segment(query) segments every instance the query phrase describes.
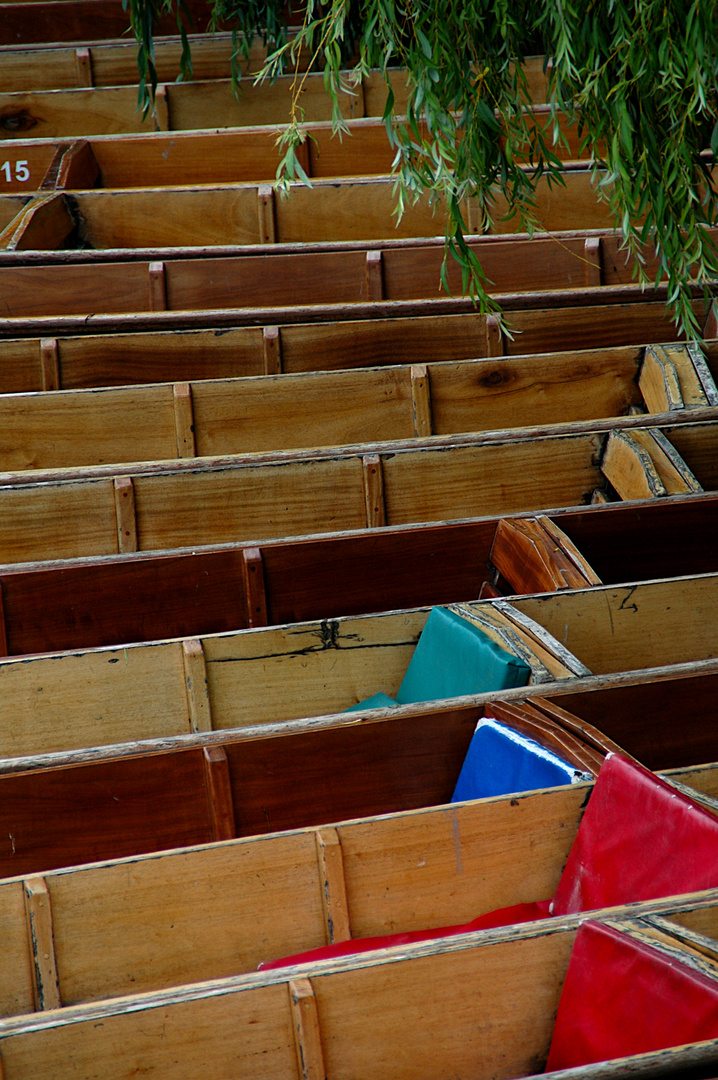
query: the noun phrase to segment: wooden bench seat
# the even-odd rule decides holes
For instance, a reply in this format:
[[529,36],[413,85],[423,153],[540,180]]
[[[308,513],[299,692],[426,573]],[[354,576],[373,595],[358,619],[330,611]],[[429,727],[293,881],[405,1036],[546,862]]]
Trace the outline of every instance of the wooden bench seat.
[[718,434],[713,408],[678,414],[672,425],[664,425],[662,414],[586,422],[542,429],[521,429],[339,448],[333,451],[314,450],[193,459],[0,474],[0,561],[7,563],[81,557],[310,534],[518,512],[582,504],[616,478],[605,453],[617,436],[627,434],[655,448],[656,467],[644,452],[652,470],[674,470],[650,495],[665,497],[666,493],[717,489],[715,444]]
[[[235,247],[216,257],[191,249],[134,252],[128,262],[128,253],[79,251],[47,254],[0,252],[0,281],[6,298],[4,316],[9,319],[32,316],[146,312],[286,307],[300,308],[448,298],[440,280],[443,240],[388,240],[382,243],[357,241],[303,246],[280,244],[250,245],[246,253]],[[594,231],[587,235],[569,232],[557,237],[477,237],[470,242],[491,282],[488,291],[505,295],[593,290],[630,284],[633,266],[618,254],[616,236]],[[9,243],[35,244],[34,227],[43,223],[33,216],[26,234],[14,220],[4,234]],[[447,267],[447,281],[455,296],[461,297],[462,289],[459,267]],[[44,209],[65,214],[63,227],[74,227],[65,207],[51,201]],[[339,318],[353,317],[350,310]]]
[[[0,155],[8,164],[3,171],[3,192],[23,192],[94,188],[127,188],[200,183],[274,182],[279,159],[277,145],[278,123],[251,123],[252,113],[271,116],[272,100],[278,115],[280,107],[277,92],[265,87],[249,101],[243,90],[238,101],[228,99],[227,82],[195,82],[183,85],[179,94],[199,99],[200,113],[177,107],[177,85],[171,88],[173,131],[154,131],[148,120],[139,134],[92,135],[76,140],[45,136],[46,126],[70,121],[69,108],[75,102],[97,108],[107,97],[109,105],[129,112],[129,94],[105,91],[95,93],[42,94],[43,105],[33,127],[12,140],[0,129]],[[391,172],[393,155],[381,117],[367,115],[347,120],[347,130],[342,140],[333,134],[331,121],[319,120],[303,125],[309,137],[299,151],[300,164],[309,178],[385,175]],[[565,142],[555,148],[556,155],[571,163],[582,159],[576,130],[558,117]],[[107,118],[107,107],[100,116],[88,119],[73,117],[75,127],[82,130]],[[548,106],[535,106],[531,113],[536,124],[542,127],[548,122]],[[182,123],[192,120],[185,132],[176,130]],[[137,125],[140,117],[136,114],[125,122]],[[249,124],[236,127],[246,112]],[[0,84],[3,76],[3,58],[0,53]],[[44,106],[50,104],[49,118]],[[0,90],[0,105],[5,101]],[[371,104],[372,91],[367,87]]]
[[637,374],[647,366],[639,350],[569,352],[561,356],[472,361],[267,377],[54,393],[0,396],[0,468],[2,472],[266,451],[284,450],[528,426],[532,427],[624,415],[637,406],[649,412],[665,412],[718,405],[718,393],[708,367],[703,365],[701,382],[687,347],[672,350],[683,359],[692,394],[668,402],[643,395]]
[[[534,515],[330,535],[317,539],[280,539],[260,545],[236,544],[158,554],[144,554],[0,567],[3,651],[10,656],[153,640],[169,636],[190,637],[245,628],[432,604],[444,604],[479,595],[486,581],[496,582],[505,594],[563,588],[575,581],[541,579],[504,544],[501,534],[537,520]],[[718,570],[713,539],[718,529],[718,496],[706,494],[633,504],[614,503],[552,513],[549,521],[603,584],[674,576],[677,571],[692,575]],[[502,577],[497,583],[491,561]]]
[[[306,947],[386,933],[398,927],[408,931],[470,919],[478,913],[553,895],[580,820],[589,785],[584,783],[512,798],[497,798],[396,814],[158,854],[0,882],[0,905],[5,933],[1,944],[0,1015],[9,1016],[252,972],[261,961]],[[663,773],[701,795],[718,789],[715,764]],[[35,942],[29,933],[26,909],[35,914]]]
[[[233,728],[258,727],[346,710],[380,691],[394,698],[429,613],[425,608],[404,611],[329,619],[191,638],[0,660],[2,735],[0,755],[7,758],[139,740],[160,739]],[[555,680],[572,681],[591,672],[600,675],[709,659],[715,652],[716,573],[618,586],[595,586],[581,590],[450,605],[461,617],[477,623],[496,643],[531,666],[531,684],[553,686]],[[648,760],[618,738],[614,740],[642,760]],[[568,632],[564,620],[573,619]]]
[[[407,206],[401,220],[396,219],[393,177],[344,177],[340,181],[317,178],[311,185],[291,184],[287,198],[278,197],[268,185],[237,184],[119,189],[47,193],[35,196],[0,234],[2,247],[48,250],[78,246],[98,249],[151,248],[237,244],[378,240],[383,238],[443,236],[447,216],[442,206],[432,206],[426,198]],[[607,204],[598,200],[591,172],[588,168],[566,172],[560,201],[544,178],[538,182],[536,194],[537,231],[612,229],[614,223]],[[497,195],[492,234],[512,234],[522,229],[517,216],[504,218],[501,197]],[[470,233],[485,232],[470,198],[462,208]],[[14,208],[19,195],[0,196],[0,222],[5,223],[9,216],[3,205],[9,199]],[[583,265],[577,273],[584,285]]]
[[[342,369],[401,363],[417,364],[443,360],[459,360],[599,347],[621,348],[671,340],[676,332],[659,294],[655,300],[629,285],[607,293],[603,289],[501,298],[514,338],[505,337],[496,320],[471,311],[471,302],[445,299],[421,302],[372,303],[368,305],[272,309],[259,312],[254,309],[114,316],[74,316],[0,319],[0,383],[3,393],[88,387]],[[705,305],[697,300],[696,313],[701,322],[706,318]]]
[[[460,938],[450,944],[425,943],[363,958],[220,980],[0,1022],[0,1043],[6,1080],[41,1078],[90,1080],[98,1071],[118,1080],[149,1066],[160,1080],[177,1075],[177,1060],[199,1080],[223,1074],[272,1080],[319,1075],[337,1075],[372,1075],[379,1080],[470,1075],[485,1080],[498,1074],[531,1076],[543,1069],[549,1050],[556,1012],[580,917],[567,915],[547,929],[526,926]],[[632,936],[657,942],[678,961],[698,967],[715,984],[714,950],[718,923],[714,890],[612,911],[610,925]],[[718,1040],[607,1062],[599,1075],[612,1078],[645,1073],[654,1077],[684,1076],[699,1067],[705,1076],[718,1059]],[[701,933],[685,925],[701,924]],[[573,1070],[570,1076],[592,1075]]]

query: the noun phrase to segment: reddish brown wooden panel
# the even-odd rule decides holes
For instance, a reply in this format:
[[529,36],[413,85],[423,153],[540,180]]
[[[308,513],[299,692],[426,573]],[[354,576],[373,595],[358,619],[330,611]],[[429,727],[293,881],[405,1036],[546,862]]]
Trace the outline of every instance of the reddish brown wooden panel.
[[10,631],[8,645],[13,655],[125,643],[242,629],[246,624],[244,591],[238,551],[134,560],[21,572],[3,576],[3,592]]
[[655,770],[686,767],[718,760],[718,729],[715,723],[715,705],[718,677],[711,675],[694,678],[646,683],[639,686],[628,686],[560,696],[555,701],[563,708],[588,721],[651,769]]
[[183,845],[210,842],[211,833],[201,750],[154,756],[142,756],[76,768],[49,769],[0,777],[0,877],[40,872],[57,867],[126,856]]
[[252,835],[449,802],[480,711],[473,709],[443,713],[440,722],[433,716],[413,716],[384,723],[311,732],[227,746],[234,800],[237,835]]
[[435,527],[293,544],[267,545],[262,548],[269,623],[297,621],[312,617],[327,617],[450,602],[475,598],[488,571],[488,558],[495,530],[495,520],[488,520],[467,525]]

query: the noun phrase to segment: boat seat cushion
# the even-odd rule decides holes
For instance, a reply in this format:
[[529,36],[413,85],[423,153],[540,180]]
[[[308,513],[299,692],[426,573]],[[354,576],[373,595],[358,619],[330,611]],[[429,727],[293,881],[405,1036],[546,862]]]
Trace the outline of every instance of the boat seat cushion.
[[609,754],[603,764],[582,819],[552,903],[552,915],[562,915],[705,889],[718,886],[718,817],[641,766],[616,754]]
[[705,974],[614,928],[588,920],[578,929],[559,1005],[545,1071],[574,1068],[601,1061],[660,1050],[670,1047],[718,1037],[718,983]]
[[452,802],[495,796],[563,785],[591,778],[575,766],[526,735],[495,719],[486,717],[478,721],[452,797]]
[[498,691],[528,684],[531,669],[524,661],[501,648],[476,626],[446,608],[437,606],[430,613],[396,697],[398,704],[409,704],[453,697]]
[[430,612],[395,700],[384,694],[376,694],[349,708],[347,712],[379,707],[419,703],[453,697],[498,691],[528,684],[531,668],[522,660],[496,645],[483,631],[446,608],[436,606]]

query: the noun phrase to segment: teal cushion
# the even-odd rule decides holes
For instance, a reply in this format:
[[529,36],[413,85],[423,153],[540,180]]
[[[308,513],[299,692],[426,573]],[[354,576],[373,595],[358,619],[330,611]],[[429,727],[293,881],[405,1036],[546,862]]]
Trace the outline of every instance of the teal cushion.
[[348,709],[344,710],[346,712],[360,711],[366,709],[388,707],[392,707],[396,706],[397,702],[383,692],[379,692],[370,697],[359,702]]
[[426,623],[396,698],[397,704],[408,704],[452,697],[498,691],[527,684],[531,673],[530,667],[523,661],[498,646],[478,627],[443,607],[434,607]]

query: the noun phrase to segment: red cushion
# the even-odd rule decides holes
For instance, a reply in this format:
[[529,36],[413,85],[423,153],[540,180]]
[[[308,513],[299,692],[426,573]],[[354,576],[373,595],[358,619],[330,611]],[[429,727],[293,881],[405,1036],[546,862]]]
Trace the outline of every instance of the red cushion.
[[603,764],[583,817],[550,909],[555,916],[705,889],[718,886],[718,818],[671,787],[646,769],[615,754],[609,754]]
[[549,901],[534,903],[518,904],[492,911],[465,924],[373,937],[352,939],[276,960],[260,964],[258,970],[269,970],[290,965],[354,954],[392,946],[398,946],[439,937],[452,936],[477,930],[504,926],[509,924],[526,922],[548,917]]
[[564,1069],[718,1037],[718,983],[655,949],[609,927],[589,920],[578,929],[560,1001],[546,1071]]

